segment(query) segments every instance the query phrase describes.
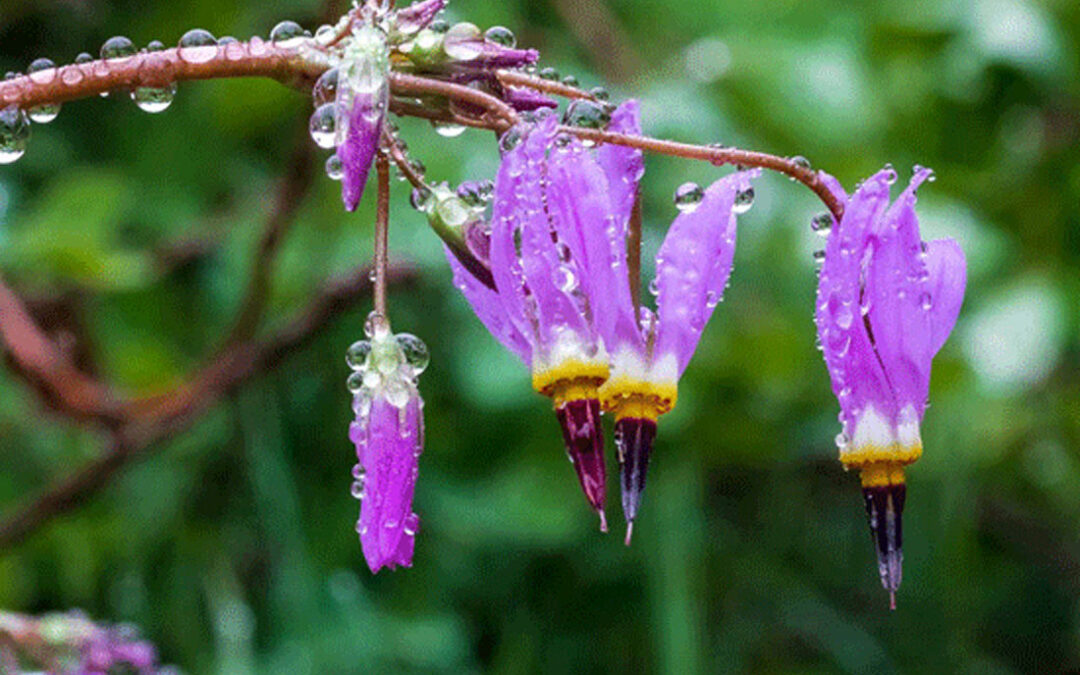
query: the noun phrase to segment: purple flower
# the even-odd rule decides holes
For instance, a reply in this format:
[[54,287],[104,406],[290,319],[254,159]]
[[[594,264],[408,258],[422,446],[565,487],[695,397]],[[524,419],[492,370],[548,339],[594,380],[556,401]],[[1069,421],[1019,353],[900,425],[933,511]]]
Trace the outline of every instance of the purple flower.
[[612,243],[608,225],[614,223],[605,173],[589,151],[570,135],[558,135],[555,115],[542,115],[536,126],[513,128],[503,140],[505,152],[495,185],[489,261],[496,291],[486,287],[464,268],[454,255],[447,254],[456,282],[488,330],[532,369],[534,389],[552,398],[567,449],[588,502],[599,513],[604,530],[605,477],[598,387],[608,378],[609,366],[598,327],[608,320],[607,297],[617,288],[620,271],[625,279],[625,266],[616,269],[611,258]]
[[337,108],[336,133],[337,153],[342,165],[342,194],[345,207],[349,212],[356,209],[362,196],[369,172],[378,148],[389,101],[389,54],[385,34],[374,26],[366,25],[356,30],[352,38],[346,42],[344,59],[340,67],[336,102]]
[[822,173],[831,189],[846,205],[842,221],[830,233],[820,277],[815,319],[833,390],[840,402],[843,431],[837,440],[844,467],[860,469],[866,507],[878,555],[881,581],[893,598],[901,580],[902,544],[901,518],[905,495],[904,467],[918,459],[922,452],[920,425],[926,408],[932,360],[947,338],[957,319],[966,285],[966,263],[959,245],[951,239],[922,242],[915,209],[915,189],[932,175],[928,169],[917,169],[910,184],[890,207],[890,187],[897,177],[889,167],[866,180],[849,199],[835,179]]
[[[659,416],[671,410],[677,401],[677,383],[691,359],[706,324],[722,296],[732,268],[735,247],[737,201],[758,171],[743,171],[721,179],[706,189],[700,202],[685,209],[672,223],[656,257],[656,277],[650,287],[656,294],[656,313],[643,306],[636,315],[628,284],[622,276],[618,287],[606,300],[604,308],[603,338],[611,360],[611,377],[599,391],[605,409],[615,415],[615,436],[620,466],[623,510],[627,525],[626,541],[629,545],[633,522],[638,513]],[[609,178],[610,197],[618,228],[612,240],[611,258],[620,269],[625,267],[626,227],[642,171],[640,153],[611,145],[600,150],[600,159]],[[641,133],[636,107],[623,107],[612,118],[611,130],[632,134]]]
[[349,388],[354,394],[355,421],[350,425],[349,436],[356,448],[358,462],[353,471],[352,495],[361,501],[360,516],[356,525],[367,564],[374,574],[384,567],[411,566],[419,518],[412,510],[413,495],[418,474],[418,459],[423,449],[423,402],[416,387],[416,379],[427,365],[427,349],[417,337],[406,334],[392,335],[384,322],[377,323],[370,341],[361,341],[349,348],[348,361],[354,371],[349,380]]

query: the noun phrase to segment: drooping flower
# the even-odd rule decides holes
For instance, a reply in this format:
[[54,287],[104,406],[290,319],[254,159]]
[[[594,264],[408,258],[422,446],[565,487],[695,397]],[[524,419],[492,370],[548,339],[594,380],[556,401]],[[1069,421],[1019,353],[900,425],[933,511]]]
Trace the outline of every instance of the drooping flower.
[[386,35],[378,28],[365,23],[354,30],[353,36],[345,42],[345,52],[339,71],[336,99],[337,120],[335,125],[337,152],[342,168],[342,194],[345,207],[349,212],[356,209],[362,196],[369,172],[379,145],[389,101],[389,83],[390,61]]
[[915,190],[933,174],[927,169],[917,169],[910,184],[890,207],[890,187],[897,177],[889,167],[866,180],[849,199],[833,177],[820,174],[846,206],[841,222],[830,231],[819,281],[815,321],[833,389],[840,404],[843,429],[837,441],[844,467],[859,469],[869,522],[877,551],[881,581],[893,601],[901,580],[902,546],[902,513],[906,494],[904,467],[920,458],[922,451],[920,426],[927,404],[932,359],[945,342],[957,319],[966,286],[966,265],[963,252],[953,239],[922,241],[915,209]]
[[[605,300],[605,313],[610,314],[603,324],[603,338],[611,360],[611,378],[599,389],[604,408],[615,415],[615,436],[620,467],[623,512],[627,523],[626,543],[630,542],[633,524],[639,509],[659,417],[673,408],[677,399],[677,383],[693,355],[705,325],[722,297],[732,268],[736,236],[736,215],[757,171],[743,171],[718,180],[705,190],[699,202],[688,204],[671,225],[656,257],[656,278],[650,286],[656,293],[656,313],[644,306],[636,313],[625,273],[620,277],[618,286]],[[641,155],[613,146],[601,150],[600,159],[609,178],[611,208],[619,225],[612,242],[611,258],[619,269],[626,269],[626,225],[635,199],[636,185],[642,173]],[[617,111],[609,128],[623,133],[640,134],[640,124],[635,107]]]
[[347,385],[354,396],[353,408],[356,416],[349,430],[350,440],[355,444],[358,462],[353,470],[352,495],[361,501],[360,516],[356,525],[366,561],[373,574],[384,567],[411,566],[419,518],[412,508],[413,495],[418,474],[418,459],[423,449],[423,402],[416,387],[416,381],[429,362],[428,349],[420,339],[408,334],[393,335],[384,319],[373,313],[367,328],[369,339],[351,345],[347,355],[348,364],[354,370]]
[[456,283],[490,332],[532,369],[533,388],[552,399],[569,454],[588,502],[600,514],[602,530],[607,528],[604,513],[606,476],[598,390],[609,374],[607,355],[602,344],[600,328],[612,314],[606,297],[616,290],[619,272],[611,258],[616,216],[611,213],[606,175],[585,147],[569,135],[557,135],[557,121],[553,115],[543,115],[534,127],[512,129],[502,143],[505,151],[495,185],[489,260],[495,291],[483,284],[448,251]]

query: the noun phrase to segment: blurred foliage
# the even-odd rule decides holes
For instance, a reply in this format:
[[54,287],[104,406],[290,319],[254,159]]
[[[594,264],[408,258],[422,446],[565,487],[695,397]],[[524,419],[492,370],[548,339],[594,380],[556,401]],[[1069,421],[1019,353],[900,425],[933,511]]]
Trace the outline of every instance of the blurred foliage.
[[[485,333],[450,283],[439,246],[396,185],[392,249],[425,269],[420,287],[392,298],[394,325],[425,337],[435,357],[423,379],[428,435],[415,504],[424,519],[413,570],[370,576],[354,536],[344,350],[360,333],[365,307],[329,325],[317,341],[123,475],[87,505],[0,556],[0,607],[29,613],[80,606],[98,618],[140,624],[169,660],[191,673],[573,672],[1051,672],[1080,667],[1080,161],[1080,4],[1070,0],[891,0],[872,3],[704,0],[680,4],[650,0],[457,0],[451,17],[511,27],[550,64],[592,86],[623,73],[613,92],[643,99],[647,132],[806,156],[850,185],[890,161],[906,176],[915,162],[936,168],[938,180],[919,193],[925,236],[956,236],[968,252],[971,272],[967,302],[956,332],[937,360],[924,435],[927,457],[909,472],[905,584],[891,616],[878,583],[856,478],[835,462],[836,406],[814,341],[812,251],[821,244],[807,226],[820,207],[804,189],[773,176],[759,182],[757,203],[742,223],[733,282],[684,381],[677,410],[665,418],[633,549],[598,533],[565,460],[549,405],[530,391],[527,373]],[[228,328],[245,286],[251,251],[309,101],[270,81],[185,84],[169,112],[150,117],[119,97],[68,104],[53,125],[35,128],[27,157],[0,172],[0,267],[29,295],[75,291],[93,368],[132,392],[160,391],[196,365]],[[37,55],[68,62],[116,33],[171,42],[191,26],[246,38],[290,17],[315,27],[316,1],[172,0],[4,0],[0,13],[0,70],[21,70]],[[57,420],[8,372],[0,372],[0,501],[9,506],[103,450],[102,438]],[[325,278],[362,263],[369,250],[370,194],[358,217],[344,215],[332,181],[319,179],[276,268],[273,321],[284,321]],[[409,119],[403,133],[432,176],[453,180],[491,176],[498,160],[490,134],[472,132],[450,141]],[[684,180],[711,181],[714,167],[650,157],[645,185],[646,244],[654,249],[674,212],[671,193]],[[158,274],[147,253],[155,247],[204,235],[221,240],[216,253],[173,275]],[[586,44],[598,34],[636,58],[634,73]],[[575,26],[583,10],[605,21]]]

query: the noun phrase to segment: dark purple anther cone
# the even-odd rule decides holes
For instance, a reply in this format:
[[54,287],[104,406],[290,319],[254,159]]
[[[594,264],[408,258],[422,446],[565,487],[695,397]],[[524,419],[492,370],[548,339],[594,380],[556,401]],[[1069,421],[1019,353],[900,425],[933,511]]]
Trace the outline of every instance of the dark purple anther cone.
[[902,516],[906,492],[906,484],[864,487],[863,492],[868,519],[877,554],[880,577],[883,587],[890,593],[890,609],[895,609],[895,594],[901,584],[902,570]]
[[567,451],[577,473],[581,487],[589,503],[599,515],[601,523],[601,531],[607,532],[606,516],[604,510],[606,491],[606,474],[603,451],[603,434],[600,419],[600,402],[596,399],[577,399],[567,401],[556,407],[556,411],[562,430]]
[[646,482],[648,464],[657,430],[656,420],[628,417],[617,420],[615,424],[615,434],[620,471],[622,506],[627,528],[625,543],[629,547],[631,540],[633,523],[640,505]]

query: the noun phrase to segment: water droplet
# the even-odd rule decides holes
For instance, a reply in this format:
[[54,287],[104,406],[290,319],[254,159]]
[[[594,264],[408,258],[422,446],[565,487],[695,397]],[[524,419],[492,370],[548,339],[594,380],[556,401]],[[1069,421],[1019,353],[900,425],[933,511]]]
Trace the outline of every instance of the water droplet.
[[607,106],[599,102],[583,99],[576,99],[569,104],[563,118],[563,123],[569,126],[594,129],[603,129],[610,121],[610,113]]
[[339,181],[343,179],[343,174],[344,174],[342,161],[339,156],[335,153],[328,158],[325,165],[325,171],[328,177],[332,180]]
[[552,280],[556,287],[565,293],[572,293],[577,287],[577,279],[573,269],[566,265],[557,265],[552,272]]
[[227,46],[233,44],[239,44],[239,40],[232,36],[223,36],[217,41],[220,46]]
[[443,39],[443,50],[448,57],[453,60],[467,61],[478,58],[482,52],[482,42],[483,36],[479,28],[474,24],[466,22],[460,22],[451,27],[446,33]]
[[470,209],[463,200],[455,195],[445,198],[439,200],[435,208],[436,216],[446,225],[452,227],[459,227],[465,224],[470,217],[471,213]]
[[305,39],[304,30],[300,25],[293,21],[286,20],[279,23],[273,28],[269,36],[271,41],[277,46],[283,48],[287,48],[298,47]]
[[648,289],[650,294],[654,296],[658,296],[660,291],[659,280],[658,278],[653,278],[648,285]]
[[53,81],[56,76],[55,63],[51,60],[47,58],[38,58],[31,63],[27,69],[27,76],[34,82],[38,84],[47,84]]
[[217,40],[210,32],[203,29],[193,29],[186,32],[180,39],[178,54],[181,59],[190,63],[204,63],[213,59],[217,54]]
[[437,18],[430,23],[426,29],[438,34],[444,34],[448,32],[450,28],[449,22],[442,18]]
[[15,106],[10,106],[0,112],[0,164],[10,164],[21,158],[25,152],[30,135],[30,124],[24,112]]
[[332,25],[326,24],[322,24],[316,30],[314,36],[315,40],[321,45],[328,45],[333,42],[337,35],[336,29]]
[[490,42],[509,48],[515,48],[517,43],[516,37],[510,29],[502,26],[493,26],[487,30],[484,34],[485,39]]
[[175,98],[177,91],[177,83],[171,83],[162,88],[146,87],[137,87],[131,90],[131,97],[135,104],[143,111],[149,113],[159,113],[169,108]]
[[823,237],[827,237],[830,233],[833,221],[831,215],[827,213],[823,213],[812,218],[810,226],[813,232]]
[[377,337],[385,337],[389,332],[389,324],[385,316],[377,312],[371,311],[365,320],[364,331],[365,335],[370,339],[374,339]]
[[742,214],[748,212],[753,205],[755,197],[755,192],[753,187],[749,187],[737,193],[734,201],[733,212],[737,214]]
[[372,402],[372,398],[370,390],[366,387],[354,395],[352,406],[353,411],[358,419],[364,419],[369,415]]
[[460,136],[466,130],[466,126],[446,122],[432,121],[432,125],[437,133],[444,138],[454,138]]
[[928,292],[923,292],[920,297],[920,305],[924,311],[929,311],[932,307],[932,295]]
[[336,146],[336,125],[337,107],[335,103],[328,103],[317,108],[310,118],[309,129],[311,137],[320,148],[330,149]]
[[568,74],[561,79],[562,84],[572,87],[576,87],[579,85],[579,81],[577,77],[571,74]]
[[397,343],[403,354],[406,362],[412,369],[414,376],[417,376],[424,372],[430,363],[430,353],[428,347],[421,339],[414,335],[407,333],[400,333],[395,336]]
[[364,387],[364,373],[360,371],[355,371],[348,377],[346,385],[349,391],[354,395],[360,392]]
[[843,450],[850,444],[850,438],[846,432],[842,431],[835,436],[835,442],[838,449]]
[[365,470],[362,465],[358,462],[352,467],[351,474],[354,480],[362,480],[365,476]]
[[679,186],[676,190],[674,196],[674,203],[677,209],[685,214],[694,211],[702,201],[705,195],[704,189],[696,183],[688,182]]
[[370,342],[366,340],[362,340],[354,343],[348,348],[346,356],[346,362],[349,367],[355,371],[357,371],[365,369],[367,360],[372,350],[372,346]]
[[79,64],[84,64],[94,62],[94,58],[90,53],[82,52],[75,57],[74,63]]
[[589,92],[592,97],[600,101],[608,101],[610,97],[609,93],[606,88],[600,87],[594,87]]
[[475,209],[482,210],[491,198],[493,187],[491,181],[468,181],[463,183],[457,188],[456,193],[467,205]]
[[355,480],[350,487],[350,493],[353,498],[358,500],[362,500],[364,496],[364,492],[365,482],[362,480]]
[[114,36],[106,41],[102,46],[100,50],[100,55],[102,59],[117,61],[125,61],[136,54],[137,50],[134,44],[129,38],[122,36]]
[[414,536],[419,532],[420,522],[419,516],[415,513],[411,513],[403,520],[403,531],[408,536]]
[[794,165],[798,167],[809,171],[812,167],[810,162],[807,158],[800,155],[797,155],[790,158],[790,160]]
[[336,101],[339,79],[339,70],[336,68],[331,68],[323,73],[316,82],[312,92],[314,105],[317,108],[325,104]]
[[538,70],[538,76],[543,79],[554,81],[557,81],[559,78],[559,74],[556,68],[550,67],[546,67]]
[[433,205],[433,194],[431,190],[425,187],[417,187],[412,192],[410,196],[410,204],[416,210],[424,213],[429,212]]
[[824,263],[826,256],[825,250],[821,249],[813,252],[813,259],[816,263],[820,264]]

